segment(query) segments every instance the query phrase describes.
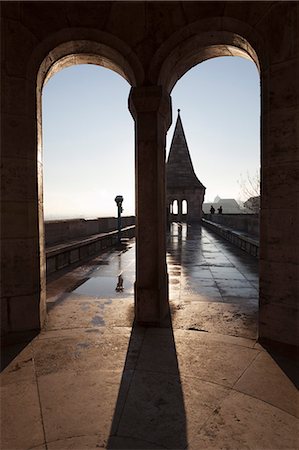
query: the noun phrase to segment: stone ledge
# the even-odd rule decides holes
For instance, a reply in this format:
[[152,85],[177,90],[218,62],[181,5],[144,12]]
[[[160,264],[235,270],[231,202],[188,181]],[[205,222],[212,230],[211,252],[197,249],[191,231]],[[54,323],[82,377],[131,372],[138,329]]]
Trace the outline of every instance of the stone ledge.
[[[118,231],[117,230],[109,232],[97,234],[92,236],[66,242],[49,247],[46,248],[47,275],[55,272],[72,264],[87,258],[104,249],[112,246],[117,243]],[[122,237],[130,238],[135,235],[135,224],[121,229]]]
[[205,219],[202,219],[202,224],[227,240],[241,249],[248,253],[257,258],[259,257],[259,241],[252,236],[245,233],[220,224],[209,221]]

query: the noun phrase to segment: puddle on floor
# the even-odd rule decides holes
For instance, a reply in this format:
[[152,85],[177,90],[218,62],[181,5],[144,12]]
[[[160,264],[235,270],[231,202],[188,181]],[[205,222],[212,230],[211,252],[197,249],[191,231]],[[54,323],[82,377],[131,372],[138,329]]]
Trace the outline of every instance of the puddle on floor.
[[130,280],[123,279],[123,291],[115,291],[118,283],[118,277],[98,276],[89,279],[76,289],[72,292],[75,294],[89,296],[94,296],[98,298],[112,298],[133,296],[134,291],[133,282]]

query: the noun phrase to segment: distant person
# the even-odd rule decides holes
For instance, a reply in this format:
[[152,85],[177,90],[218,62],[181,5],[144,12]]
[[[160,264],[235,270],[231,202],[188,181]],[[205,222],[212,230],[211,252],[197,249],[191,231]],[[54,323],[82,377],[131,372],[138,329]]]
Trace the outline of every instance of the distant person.
[[214,209],[213,205],[211,205],[210,212],[212,214],[216,213],[215,212],[215,207]]
[[218,214],[222,214],[223,210],[221,205],[218,209]]

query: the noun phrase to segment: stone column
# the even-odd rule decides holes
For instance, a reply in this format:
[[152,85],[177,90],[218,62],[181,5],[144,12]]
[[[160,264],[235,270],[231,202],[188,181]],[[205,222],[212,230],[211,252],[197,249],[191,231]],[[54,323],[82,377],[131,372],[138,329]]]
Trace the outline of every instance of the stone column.
[[171,97],[161,87],[155,86],[148,87],[136,87],[131,89],[129,100],[129,107],[135,122],[136,206],[137,225],[136,230],[136,271],[135,294],[135,316],[139,324],[162,326],[168,315],[168,279],[166,261],[166,228],[165,199],[166,195],[165,178],[165,156],[166,133],[171,123]]
[[260,254],[260,299],[259,322],[259,340],[265,344],[290,350],[298,346],[299,295],[298,242],[299,217],[298,202],[299,191],[298,186],[299,173],[298,150],[298,59],[293,58],[288,61],[284,60],[271,65],[262,75],[262,176]]
[[181,221],[182,221],[182,200],[180,199],[178,199],[178,220]]
[[1,322],[2,344],[13,343],[25,340],[39,331],[45,316],[45,268],[43,244],[42,189],[40,182],[42,174],[42,163],[37,147],[36,85],[35,80],[27,80],[21,76],[3,74],[2,79],[3,93],[1,117],[2,129],[1,162],[2,166],[1,199],[1,240],[2,262],[1,273],[2,277],[1,298]]

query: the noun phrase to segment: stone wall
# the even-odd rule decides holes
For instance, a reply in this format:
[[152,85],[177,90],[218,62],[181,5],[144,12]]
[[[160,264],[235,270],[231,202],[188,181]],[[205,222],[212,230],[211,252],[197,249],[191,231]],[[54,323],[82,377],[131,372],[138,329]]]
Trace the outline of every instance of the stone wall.
[[[184,188],[168,188],[167,191],[167,200],[169,219],[171,221],[194,222],[200,222],[202,215],[202,205],[204,197],[204,189],[198,188],[182,189]],[[173,204],[175,200],[178,202],[178,213],[176,214],[172,213],[170,208]],[[182,208],[182,204],[184,200],[187,202],[187,213],[183,214]]]
[[257,237],[259,236],[259,216],[256,214],[212,214],[205,214],[204,218],[215,223],[221,224],[239,231],[244,231],[244,232]]
[[[56,244],[100,233],[104,233],[116,230],[117,228],[117,218],[111,217],[107,217],[103,218],[99,218],[90,220],[82,219],[59,220],[55,221],[45,221],[45,243],[46,247]],[[125,217],[122,217],[122,227],[126,227],[135,224],[135,216],[129,216]]]

